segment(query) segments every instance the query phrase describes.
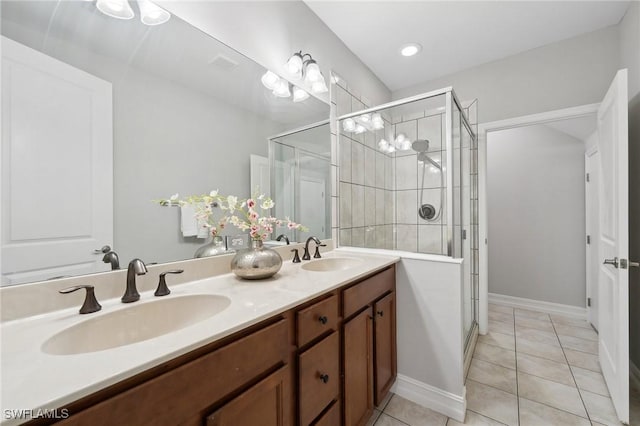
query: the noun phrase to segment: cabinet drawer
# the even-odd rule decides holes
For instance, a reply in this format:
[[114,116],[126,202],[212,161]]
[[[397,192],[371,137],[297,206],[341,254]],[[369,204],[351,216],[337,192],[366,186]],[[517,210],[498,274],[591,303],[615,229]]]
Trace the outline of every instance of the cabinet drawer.
[[290,388],[291,376],[289,370],[289,366],[285,366],[249,389],[207,417],[205,426],[289,426],[292,422],[290,406],[291,400]]
[[341,417],[340,402],[336,401],[329,410],[324,413],[312,426],[335,426],[341,424]]
[[395,286],[395,267],[391,267],[343,291],[343,315],[345,319],[355,313],[363,307],[372,302],[389,291],[393,290]]
[[84,410],[61,422],[65,425],[123,425],[127,424],[144,425],[174,425],[179,424],[199,413],[203,413],[213,404],[234,390],[277,365],[288,362],[289,347],[288,321],[284,319],[277,322],[201,357]]
[[330,335],[303,353],[299,355],[299,412],[301,425],[309,425],[339,394],[340,383],[339,370],[339,335],[337,331]]
[[297,320],[297,342],[299,347],[303,346],[315,338],[328,331],[337,329],[339,312],[338,307],[338,297],[334,295],[297,312],[296,316]]

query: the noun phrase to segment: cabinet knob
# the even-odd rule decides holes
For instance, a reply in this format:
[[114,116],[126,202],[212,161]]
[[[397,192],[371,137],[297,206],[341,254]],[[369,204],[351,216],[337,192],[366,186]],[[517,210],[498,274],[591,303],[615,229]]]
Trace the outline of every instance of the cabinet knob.
[[381,317],[385,316],[384,315],[384,312],[382,311],[377,311],[377,314]]
[[320,323],[324,325],[325,324],[327,324],[328,320],[329,319],[325,316],[319,316],[318,320],[319,320]]
[[324,383],[327,383],[329,380],[329,376],[330,375],[321,373],[319,376],[320,380]]

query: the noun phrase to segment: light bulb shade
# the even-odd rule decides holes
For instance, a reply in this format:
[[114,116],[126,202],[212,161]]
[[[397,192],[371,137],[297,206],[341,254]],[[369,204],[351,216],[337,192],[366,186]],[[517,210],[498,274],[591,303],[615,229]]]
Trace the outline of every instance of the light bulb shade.
[[317,94],[322,93],[324,93],[328,91],[328,89],[326,85],[323,77],[321,77],[321,79],[317,81],[312,83],[311,88],[312,91]]
[[386,151],[389,147],[390,146],[388,142],[384,139],[381,139],[378,144],[379,149],[382,151]]
[[293,102],[301,102],[309,98],[309,93],[302,89],[296,86],[294,86],[293,91]]
[[301,53],[294,53],[287,62],[286,67],[289,74],[297,79],[302,79],[303,62],[303,58]]
[[322,79],[323,79],[320,69],[315,60],[311,59],[305,61],[305,81],[310,84],[312,84]]
[[396,149],[393,145],[389,145],[386,151],[388,153],[392,153],[396,151]]
[[276,86],[280,79],[280,77],[276,74],[270,71],[267,71],[261,78],[261,82],[266,88],[270,90],[275,90]]
[[367,123],[371,121],[371,115],[369,114],[364,114],[359,117],[362,122]]
[[285,80],[283,79],[279,79],[273,91],[273,95],[277,97],[287,98],[292,95],[291,94],[289,87],[289,83]]
[[356,125],[355,121],[353,119],[349,118],[343,121],[343,130],[348,132],[352,132],[355,131]]
[[357,124],[355,128],[354,133],[359,134],[364,133],[366,130],[366,128],[360,124]]
[[171,15],[170,13],[148,0],[138,0],[138,5],[140,10],[141,16],[141,21],[143,24],[151,26],[158,25],[165,23],[170,19]]
[[134,13],[132,9],[127,0],[97,0],[96,7],[104,14],[111,17],[119,19],[131,19],[134,17]]
[[379,130],[384,128],[384,122],[380,114],[376,113],[372,115],[371,119],[372,125],[374,129]]
[[402,151],[406,151],[410,149],[411,149],[411,144],[410,140],[406,139],[399,143],[398,145],[398,149]]
[[404,142],[407,138],[405,134],[403,133],[399,133],[396,137],[395,141],[398,145]]

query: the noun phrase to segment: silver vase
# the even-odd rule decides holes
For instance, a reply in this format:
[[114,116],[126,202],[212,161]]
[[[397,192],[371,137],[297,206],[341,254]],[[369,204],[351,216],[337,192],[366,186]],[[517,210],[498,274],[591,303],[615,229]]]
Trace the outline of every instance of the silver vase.
[[282,257],[274,250],[264,247],[262,240],[251,240],[249,248],[239,250],[231,261],[231,269],[234,274],[243,279],[254,280],[269,278],[278,272],[282,265]]
[[219,255],[224,254],[228,252],[223,238],[219,236],[215,236],[212,241],[198,248],[198,249],[195,253],[194,258],[199,258]]

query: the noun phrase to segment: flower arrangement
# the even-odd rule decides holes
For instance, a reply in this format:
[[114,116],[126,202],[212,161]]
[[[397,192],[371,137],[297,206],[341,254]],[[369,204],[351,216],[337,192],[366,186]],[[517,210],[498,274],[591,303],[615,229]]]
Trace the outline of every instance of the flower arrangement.
[[[272,199],[264,195],[255,193],[251,198],[241,200],[232,195],[224,196],[215,190],[206,195],[192,195],[180,200],[179,194],[174,194],[167,200],[159,200],[160,205],[194,205],[196,210],[196,218],[201,226],[208,228],[212,236],[216,236],[229,223],[244,232],[248,231],[251,239],[265,241],[277,227],[286,227],[291,230],[307,231],[305,227],[291,220],[287,217],[283,220],[271,216],[270,211],[275,205]],[[216,220],[215,207],[219,207],[222,213],[220,217]]]

